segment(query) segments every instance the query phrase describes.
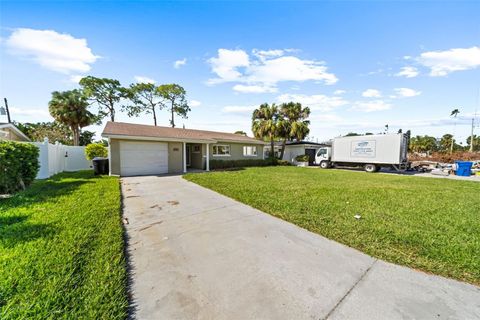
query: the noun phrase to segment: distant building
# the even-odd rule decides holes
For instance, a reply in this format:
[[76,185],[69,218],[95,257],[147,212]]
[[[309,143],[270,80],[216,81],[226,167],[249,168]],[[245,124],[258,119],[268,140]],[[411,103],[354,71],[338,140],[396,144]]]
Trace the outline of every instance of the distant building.
[[29,142],[31,141],[24,133],[20,131],[17,127],[10,123],[0,123],[0,140],[5,140],[18,141]]

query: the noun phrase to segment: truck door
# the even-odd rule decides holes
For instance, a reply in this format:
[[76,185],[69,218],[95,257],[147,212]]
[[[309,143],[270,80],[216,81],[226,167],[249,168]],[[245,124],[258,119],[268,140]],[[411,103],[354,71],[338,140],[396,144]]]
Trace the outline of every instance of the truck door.
[[322,162],[320,161],[327,161],[329,160],[328,149],[329,148],[319,148],[316,155],[316,163],[319,164]]

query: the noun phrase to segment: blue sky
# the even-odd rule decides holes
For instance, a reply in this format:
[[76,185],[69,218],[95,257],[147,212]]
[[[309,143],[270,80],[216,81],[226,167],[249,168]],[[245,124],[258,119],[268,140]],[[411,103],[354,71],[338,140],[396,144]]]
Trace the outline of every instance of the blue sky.
[[[138,2],[88,1],[82,2],[2,1],[0,15],[0,96],[8,98],[13,118],[18,121],[50,121],[47,105],[52,91],[74,89],[79,77],[86,75],[116,78],[124,85],[143,79],[150,79],[159,83],[177,83],[185,87],[193,109],[187,120],[178,119],[177,124],[192,128],[225,131],[245,130],[250,133],[250,111],[263,102],[276,103],[293,100],[311,107],[311,140],[322,140],[350,132],[381,132],[388,123],[391,131],[411,129],[413,134],[429,134],[438,136],[453,131],[461,142],[470,134],[469,122],[479,104],[480,88],[480,2],[314,2],[231,1],[201,2]],[[120,113],[118,121],[152,124],[153,120],[148,114],[134,119]],[[449,115],[454,107],[461,111],[455,130]],[[168,111],[160,111],[159,125],[168,125]],[[102,126],[86,128],[101,133]]]

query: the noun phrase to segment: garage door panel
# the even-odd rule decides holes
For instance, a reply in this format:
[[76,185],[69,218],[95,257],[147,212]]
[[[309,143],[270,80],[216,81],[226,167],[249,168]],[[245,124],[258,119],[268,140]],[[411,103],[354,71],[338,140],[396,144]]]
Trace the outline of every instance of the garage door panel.
[[159,142],[122,141],[120,144],[120,163],[121,167],[120,171],[122,176],[137,175],[151,175],[168,173],[168,143]]

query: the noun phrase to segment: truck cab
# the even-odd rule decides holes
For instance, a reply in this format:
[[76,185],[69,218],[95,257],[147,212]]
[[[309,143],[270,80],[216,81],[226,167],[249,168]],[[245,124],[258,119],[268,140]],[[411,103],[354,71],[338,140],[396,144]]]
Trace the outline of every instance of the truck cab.
[[322,168],[327,168],[331,165],[330,164],[332,149],[331,147],[323,147],[319,149],[318,148],[315,159],[315,163],[321,167]]

